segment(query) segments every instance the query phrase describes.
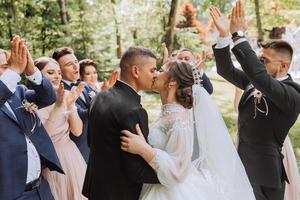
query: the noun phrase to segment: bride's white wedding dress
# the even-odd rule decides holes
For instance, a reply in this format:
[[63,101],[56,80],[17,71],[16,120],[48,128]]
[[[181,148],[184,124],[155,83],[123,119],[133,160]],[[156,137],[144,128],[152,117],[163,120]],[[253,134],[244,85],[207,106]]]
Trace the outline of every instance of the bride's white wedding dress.
[[[194,122],[192,110],[185,109],[184,107],[176,103],[168,104],[162,106],[161,113],[158,119],[151,125],[148,140],[152,147],[155,149],[156,153],[154,157],[149,163],[156,172],[159,180],[161,184],[144,184],[140,197],[141,200],[238,200],[255,200],[253,192],[243,167],[233,145],[229,135],[227,137],[228,132],[221,133],[220,141],[208,141],[216,139],[213,137],[219,137],[217,132],[215,136],[214,130],[208,129],[207,133],[213,135],[208,137],[202,134],[198,134],[196,139],[198,139],[200,151],[198,160],[193,162],[191,159],[193,151],[194,129]],[[206,117],[210,120],[216,120],[209,123],[208,127],[220,126],[220,123],[207,113],[202,113],[195,112],[194,115],[201,122],[201,114],[205,120],[202,122],[207,124]],[[200,92],[201,100],[206,101],[201,95],[210,98],[203,88],[197,87],[192,90]],[[218,155],[211,159],[211,154],[219,150],[224,152],[218,152]],[[222,144],[225,143],[224,148],[214,147],[213,144]],[[211,101],[208,105],[200,105],[206,106],[205,111],[213,112],[209,108]],[[222,160],[222,156],[228,157],[228,160]],[[203,124],[196,122],[196,127]],[[229,164],[221,162],[234,162]],[[221,127],[224,119],[221,119]],[[209,157],[205,160],[204,155]],[[197,101],[195,95],[193,100]],[[213,166],[220,164],[224,166]],[[216,132],[221,129],[215,129]],[[203,130],[205,133],[205,126]]]
[[222,198],[218,197],[209,174],[200,173],[192,163],[191,159],[193,148],[193,128],[190,111],[176,103],[163,105],[160,117],[150,126],[150,132],[148,138],[149,143],[156,149],[156,157],[149,163],[156,171],[161,184],[144,184],[140,197],[140,199],[157,200],[215,200]]

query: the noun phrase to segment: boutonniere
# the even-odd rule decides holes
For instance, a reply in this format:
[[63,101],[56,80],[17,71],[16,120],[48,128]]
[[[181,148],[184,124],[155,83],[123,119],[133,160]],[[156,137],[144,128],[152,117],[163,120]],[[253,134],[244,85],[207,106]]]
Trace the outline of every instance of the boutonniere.
[[[253,92],[254,99],[255,109],[254,117],[253,118],[255,119],[257,115],[257,109],[260,112],[265,114],[266,117],[268,114],[268,105],[264,95],[263,96],[262,92],[256,89]],[[258,104],[262,103],[261,102],[262,99],[265,104],[266,110],[264,111],[260,109],[257,105]]]
[[23,99],[22,104],[23,105],[17,108],[17,109],[21,108],[30,113],[33,118],[34,123],[33,125],[33,129],[32,127],[31,132],[33,132],[36,127],[37,124],[41,125],[41,122],[38,117],[37,115],[38,107],[35,103],[31,102],[30,103],[27,99]]
[[258,91],[260,90],[255,89],[253,93],[253,95],[257,102],[260,103],[261,101],[261,99],[263,96],[262,92]]
[[96,96],[96,92],[92,90],[88,93],[88,94],[90,98],[94,98],[92,97]]
[[38,109],[38,107],[35,103],[31,102],[30,102],[26,99],[25,98],[22,102],[22,106],[21,107],[23,108],[28,112],[32,114],[36,113]]

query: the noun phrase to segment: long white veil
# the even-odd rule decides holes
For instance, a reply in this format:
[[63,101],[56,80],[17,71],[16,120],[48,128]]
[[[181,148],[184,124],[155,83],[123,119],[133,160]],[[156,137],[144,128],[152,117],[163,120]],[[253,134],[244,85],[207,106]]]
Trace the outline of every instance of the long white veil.
[[195,139],[198,140],[198,145],[199,151],[193,163],[200,172],[209,176],[216,187],[216,192],[220,194],[220,199],[233,200],[255,200],[254,194],[243,165],[236,150],[223,119],[210,96],[203,87],[198,84],[194,84],[192,90],[193,90],[194,104],[194,114],[196,137]]

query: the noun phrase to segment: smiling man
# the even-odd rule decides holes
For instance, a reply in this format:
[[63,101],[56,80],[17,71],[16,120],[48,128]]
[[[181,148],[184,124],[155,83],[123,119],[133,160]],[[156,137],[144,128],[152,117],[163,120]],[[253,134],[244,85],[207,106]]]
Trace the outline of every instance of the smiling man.
[[[77,86],[79,83],[80,74],[79,73],[79,63],[72,49],[67,47],[62,47],[55,50],[52,56],[59,64],[61,69],[62,75],[62,81],[66,90],[71,90],[71,86]],[[84,90],[76,102],[78,113],[83,122],[83,130],[81,136],[77,137],[70,133],[70,138],[75,142],[81,153],[87,163],[89,155],[89,150],[87,137],[88,121],[88,110],[91,98],[89,95],[91,89],[86,85]]]
[[[244,33],[247,28],[243,7],[240,0],[238,0],[231,14],[230,26],[224,22],[226,19],[216,7],[211,7],[210,12],[214,22],[220,34],[217,44],[213,46],[213,49],[216,61],[217,71],[221,76],[244,91],[239,104],[238,129],[239,138],[238,151],[254,191],[256,200],[284,200],[285,186],[288,179],[282,160],[283,159],[282,150],[283,143],[290,129],[296,121],[300,111],[300,86],[294,82],[288,72],[293,55],[293,50],[289,43],[282,40],[271,40],[262,45],[261,55],[258,57],[249,44]],[[235,68],[232,62],[230,54],[230,32],[234,43],[232,51],[244,71]]]

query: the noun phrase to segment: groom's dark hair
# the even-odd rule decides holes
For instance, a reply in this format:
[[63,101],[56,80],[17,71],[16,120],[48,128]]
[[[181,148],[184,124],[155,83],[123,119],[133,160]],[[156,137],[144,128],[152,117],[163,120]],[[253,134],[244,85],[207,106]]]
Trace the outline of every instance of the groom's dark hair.
[[124,71],[126,74],[127,69],[133,65],[137,65],[139,60],[142,58],[152,58],[157,59],[154,53],[152,52],[148,49],[144,47],[140,46],[134,46],[127,49],[122,56],[120,61],[121,75],[122,77],[122,73],[124,76]]

